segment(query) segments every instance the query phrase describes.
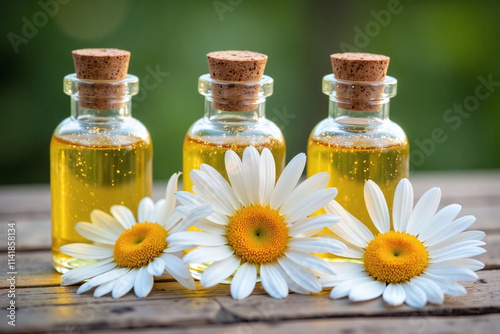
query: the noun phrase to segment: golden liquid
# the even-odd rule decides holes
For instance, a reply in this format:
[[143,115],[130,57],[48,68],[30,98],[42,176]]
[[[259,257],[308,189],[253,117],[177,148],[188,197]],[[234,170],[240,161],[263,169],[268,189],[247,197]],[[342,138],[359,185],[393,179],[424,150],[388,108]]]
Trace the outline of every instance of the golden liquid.
[[217,144],[210,142],[200,140],[187,136],[184,141],[183,156],[183,190],[191,191],[193,185],[189,174],[192,169],[198,169],[202,163],[210,165],[214,168],[228,181],[225,165],[225,152],[230,149],[237,153],[241,158],[246,147],[252,145],[260,152],[265,148],[269,149],[273,155],[276,165],[276,175],[279,176],[284,168],[286,161],[286,147],[284,142],[271,138],[268,142],[261,144],[251,144],[231,143]]
[[[364,196],[364,184],[369,179],[375,182],[381,189],[386,199],[392,218],[392,208],[394,192],[399,181],[403,178],[409,177],[409,146],[407,142],[385,147],[343,146],[310,138],[308,146],[308,154],[307,173],[308,177],[320,172],[328,172],[330,176],[329,186],[338,188],[338,194],[335,199],[348,211],[361,221],[374,233],[378,233],[367,211]],[[322,233],[332,234],[326,227]],[[324,257],[335,258],[330,254]]]
[[52,248],[54,268],[60,272],[64,272],[72,268],[92,262],[76,259],[66,255],[59,251],[60,246],[72,243],[88,243],[89,241],[78,234],[75,229],[75,223],[80,222],[89,222],[91,210],[98,209],[108,213],[111,206],[117,204],[125,205],[135,213],[139,202],[144,196],[152,196],[152,145],[150,140],[145,141],[125,136],[114,136],[103,138],[85,138],[90,144],[77,143],[78,135],[62,137],[53,136],[51,143],[51,182],[52,204]]

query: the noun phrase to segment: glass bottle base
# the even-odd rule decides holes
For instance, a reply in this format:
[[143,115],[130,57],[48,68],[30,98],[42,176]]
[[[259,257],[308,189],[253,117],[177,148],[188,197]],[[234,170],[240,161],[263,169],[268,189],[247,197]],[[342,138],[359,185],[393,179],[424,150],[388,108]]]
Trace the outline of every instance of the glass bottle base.
[[58,272],[62,274],[66,273],[70,270],[81,266],[91,264],[97,262],[96,260],[84,260],[71,257],[59,252],[55,252],[57,253],[53,253],[52,260],[53,268]]

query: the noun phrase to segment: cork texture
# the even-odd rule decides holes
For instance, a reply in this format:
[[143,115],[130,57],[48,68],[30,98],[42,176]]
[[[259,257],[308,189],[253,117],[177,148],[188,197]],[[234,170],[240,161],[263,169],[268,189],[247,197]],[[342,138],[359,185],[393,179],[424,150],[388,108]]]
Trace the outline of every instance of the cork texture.
[[[385,85],[377,85],[376,83],[384,81],[387,73],[390,58],[383,55],[364,53],[337,53],[330,56],[332,65],[333,73],[336,79],[346,81],[352,81],[352,84],[345,84],[339,83],[335,84],[335,90],[337,98],[341,100],[345,100],[345,103],[338,102],[339,108],[361,111],[379,111],[383,105],[372,102],[381,98],[385,89]],[[362,84],[362,82],[367,82],[367,84]]]
[[[77,86],[80,106],[92,109],[114,109],[123,107],[123,102],[126,92],[126,83],[117,84],[113,82],[124,80],[127,76],[130,57],[130,52],[124,50],[104,48],[102,49],[79,49],[72,52],[76,75],[80,79],[90,83],[78,83]],[[94,81],[110,81],[109,83],[105,82],[91,82]]]
[[119,81],[125,79],[128,71],[130,56],[130,52],[124,50],[114,49],[80,49],[72,52],[76,75],[79,79],[86,80],[100,80]]
[[218,51],[207,54],[209,70],[211,78],[215,80],[232,84],[222,84],[212,83],[211,87],[212,91],[213,107],[220,110],[229,111],[250,111],[257,107],[256,102],[260,89],[260,84],[242,84],[247,83],[257,82],[261,80],[264,72],[268,57],[264,54],[250,51],[233,51]]

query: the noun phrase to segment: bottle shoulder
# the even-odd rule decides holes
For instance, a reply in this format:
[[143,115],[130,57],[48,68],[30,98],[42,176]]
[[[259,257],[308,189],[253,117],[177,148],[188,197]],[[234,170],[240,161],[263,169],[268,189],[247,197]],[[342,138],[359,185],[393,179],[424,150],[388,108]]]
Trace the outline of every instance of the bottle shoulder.
[[241,142],[247,142],[264,141],[268,138],[272,138],[274,140],[284,141],[284,137],[280,128],[273,122],[265,118],[262,118],[256,121],[228,122],[214,122],[205,117],[193,123],[187,132],[187,137],[208,141],[215,140],[219,141],[223,137],[227,141],[237,140]]
[[396,123],[388,119],[380,121],[366,122],[359,122],[361,123],[351,122],[346,123],[330,118],[326,118],[318,123],[312,130],[309,140],[317,140],[329,144],[333,144],[345,146],[381,147],[396,145],[404,145],[408,142],[407,137],[403,129]]
[[132,117],[122,120],[117,120],[104,122],[80,121],[68,116],[56,128],[52,137],[57,137],[61,139],[75,143],[86,144],[98,144],[105,142],[108,144],[115,144],[119,145],[126,144],[140,140],[147,142],[151,141],[150,135],[146,127],[138,120]]

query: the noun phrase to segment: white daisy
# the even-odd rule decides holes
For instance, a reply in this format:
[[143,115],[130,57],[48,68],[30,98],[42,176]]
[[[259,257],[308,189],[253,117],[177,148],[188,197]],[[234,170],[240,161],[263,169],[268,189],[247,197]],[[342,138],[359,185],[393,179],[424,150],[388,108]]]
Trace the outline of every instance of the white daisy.
[[265,290],[274,298],[285,298],[290,290],[300,293],[319,292],[322,288],[316,272],[334,274],[333,265],[310,253],[329,253],[340,254],[347,248],[340,242],[330,237],[309,237],[318,229],[337,223],[340,218],[329,214],[307,218],[332,200],[338,192],[335,188],[326,188],[329,178],[328,173],[321,173],[313,176],[296,187],[304,168],[306,160],[305,154],[298,154],[287,166],[276,183],[275,160],[267,148],[260,155],[254,147],[247,147],[244,152],[242,161],[233,150],[226,151],[225,164],[230,184],[211,166],[202,163],[200,170],[192,170],[190,175],[194,185],[193,190],[196,194],[185,192],[177,192],[177,199],[189,209],[208,203],[213,206],[214,212],[195,226],[204,231],[188,231],[169,236],[167,241],[185,245],[185,249],[200,246],[186,254],[183,261],[190,264],[211,263],[201,276],[201,284],[206,287],[214,286],[235,273],[231,283],[231,295],[236,299],[242,299],[251,294],[259,277]]
[[166,198],[154,203],[151,198],[146,197],[141,200],[138,207],[138,222],[135,218],[131,210],[122,205],[111,206],[111,215],[99,210],[94,210],[91,214],[91,223],[85,222],[77,223],[75,228],[79,234],[93,242],[93,244],[77,243],[62,246],[61,251],[76,258],[88,260],[99,260],[94,263],[73,269],[62,275],[61,285],[69,285],[90,279],[76,290],[78,294],[85,292],[95,287],[94,296],[99,297],[111,292],[113,298],[120,298],[133,288],[138,298],[146,297],[152,291],[154,276],[161,276],[165,270],[184,286],[189,289],[195,289],[194,281],[186,264],[178,257],[169,253],[178,252],[177,246],[171,242],[167,243],[166,238],[180,231],[184,231],[195,222],[211,213],[212,209],[208,206],[202,207],[198,210],[190,212],[183,216],[175,210],[176,202],[175,195],[179,174],[173,174],[168,183],[166,193]]
[[325,207],[327,212],[341,217],[341,222],[329,228],[347,244],[348,248],[345,256],[358,259],[360,263],[340,263],[336,265],[340,275],[321,277],[322,284],[326,287],[333,287],[330,296],[335,299],[348,296],[351,301],[361,301],[373,299],[382,295],[385,302],[394,306],[404,303],[412,307],[421,308],[428,302],[440,304],[444,301],[444,294],[457,296],[466,294],[465,289],[455,281],[469,281],[477,279],[475,271],[484,268],[483,262],[468,258],[485,252],[481,239],[485,236],[484,231],[464,231],[474,223],[476,217],[466,216],[455,220],[461,209],[461,205],[453,204],[445,207],[436,213],[441,197],[440,188],[433,188],[427,191],[413,208],[413,190],[411,184],[407,179],[402,179],[396,188],[393,205],[392,230],[388,207],[381,190],[373,181],[366,181],[364,190],[365,200],[370,217],[380,233],[374,236],[370,230],[334,200]]

